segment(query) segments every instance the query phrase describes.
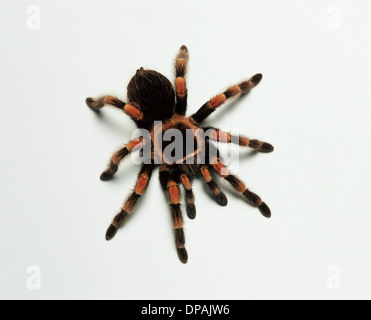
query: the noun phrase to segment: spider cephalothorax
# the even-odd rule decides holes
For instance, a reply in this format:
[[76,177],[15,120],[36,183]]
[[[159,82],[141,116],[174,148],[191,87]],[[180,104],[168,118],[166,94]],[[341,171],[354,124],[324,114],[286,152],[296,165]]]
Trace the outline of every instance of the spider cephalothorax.
[[[225,166],[217,148],[212,142],[236,143],[241,146],[250,147],[260,152],[273,152],[273,146],[268,143],[241,136],[235,136],[215,128],[201,126],[203,121],[221,105],[231,98],[247,93],[261,81],[262,75],[258,74],[246,81],[231,87],[223,93],[219,94],[204,104],[196,113],[189,117],[185,116],[187,105],[187,92],[185,77],[189,57],[187,48],[182,45],[175,61],[175,89],[167,78],[156,71],[140,68],[128,84],[127,92],[128,104],[112,96],[104,96],[96,99],[90,98],[86,99],[88,106],[97,111],[105,105],[109,105],[120,109],[130,116],[139,128],[148,132],[142,134],[114,154],[107,169],[101,174],[101,180],[105,181],[110,179],[117,171],[122,160],[133,151],[141,150],[144,155],[142,164],[134,191],[130,195],[108,229],[106,235],[106,239],[110,240],[116,235],[117,231],[134,211],[135,206],[140,198],[144,195],[155,166],[160,166],[160,182],[169,202],[179,259],[185,264],[188,260],[188,255],[186,250],[180,199],[180,184],[184,189],[187,214],[189,218],[194,219],[196,215],[196,211],[191,179],[195,177],[202,177],[211,196],[222,206],[227,205],[227,199],[215,180],[215,175],[224,178],[251,205],[258,208],[262,215],[268,218],[272,215],[270,210],[260,197],[249,190],[241,180],[229,172]],[[182,138],[180,143],[164,138],[168,133],[177,131]]]

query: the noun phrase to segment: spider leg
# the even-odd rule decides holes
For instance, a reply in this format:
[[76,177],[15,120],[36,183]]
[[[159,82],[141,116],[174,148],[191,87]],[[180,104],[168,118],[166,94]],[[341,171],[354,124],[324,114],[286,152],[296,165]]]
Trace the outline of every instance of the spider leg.
[[195,199],[194,196],[193,192],[191,179],[188,174],[184,172],[180,174],[180,180],[184,188],[185,192],[185,198],[187,214],[190,219],[195,219],[196,215]]
[[181,210],[180,199],[180,192],[178,183],[171,168],[167,165],[163,165],[160,170],[160,181],[161,185],[170,204],[169,205],[175,235],[175,239],[178,256],[181,262],[185,264],[188,260],[188,255],[187,251],[185,247],[185,238],[183,226],[184,224]]
[[223,193],[218,185],[214,180],[211,174],[207,165],[202,165],[200,169],[201,175],[203,178],[206,184],[206,188],[207,190],[210,194],[216,201],[219,205],[223,206],[227,206],[228,202],[228,200],[224,193]]
[[196,113],[191,116],[192,119],[198,123],[201,123],[220,106],[226,102],[229,99],[238,95],[242,94],[246,94],[250,92],[253,88],[259,84],[262,79],[262,74],[257,74],[248,80],[241,83],[230,88],[223,93],[216,96],[204,104]]
[[118,170],[118,168],[123,159],[128,155],[137,147],[142,143],[143,139],[141,137],[140,139],[134,140],[129,142],[126,146],[115,153],[112,157],[109,164],[107,169],[101,174],[100,178],[103,182],[104,181],[110,180],[113,176]]
[[273,152],[274,148],[271,144],[261,141],[254,139],[250,139],[247,137],[238,135],[238,136],[227,133],[219,129],[211,127],[204,128],[204,132],[211,130],[208,136],[210,140],[219,142],[239,144],[240,146],[249,147],[256,150],[256,151],[264,153],[268,153]]
[[137,182],[133,192],[131,193],[120,211],[113,220],[112,224],[109,227],[106,233],[106,240],[110,240],[114,238],[119,228],[126,222],[129,217],[134,211],[136,205],[147,189],[152,173],[154,166],[153,164],[144,164],[139,172]]
[[108,95],[104,96],[97,98],[93,98],[89,97],[86,99],[86,103],[92,110],[99,111],[102,107],[107,106],[112,106],[121,110],[129,116],[130,116],[133,121],[138,124],[142,124],[144,116],[139,106],[133,104],[128,104],[122,101],[117,98]]
[[175,112],[176,114],[185,115],[187,107],[187,101],[188,91],[186,87],[185,74],[186,74],[189,57],[189,55],[187,47],[183,45],[180,49],[175,61],[175,65],[176,81],[175,85],[176,91],[176,96],[177,100]]
[[123,110],[126,104],[126,103],[117,98],[108,95],[106,96],[102,96],[97,98],[93,98],[89,97],[86,100],[86,104],[92,109],[96,111],[100,110],[102,107],[106,106],[110,106]]
[[217,159],[214,164],[211,164],[210,167],[220,176],[230,183],[235,190],[246,199],[251,206],[257,207],[263,216],[267,218],[271,218],[271,212],[268,206],[263,202],[259,196],[249,190],[241,180],[237,177],[229,173],[228,169],[221,163],[220,159]]

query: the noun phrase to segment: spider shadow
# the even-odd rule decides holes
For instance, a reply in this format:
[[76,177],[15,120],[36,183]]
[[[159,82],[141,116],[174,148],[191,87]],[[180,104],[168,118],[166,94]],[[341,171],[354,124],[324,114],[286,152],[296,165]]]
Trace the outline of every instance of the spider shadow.
[[[111,116],[111,114],[115,113],[117,114],[121,111],[113,109],[111,109],[115,112],[106,112],[106,110],[96,110],[91,108],[87,106],[88,109],[92,111],[96,118],[100,120],[99,123],[102,123],[112,131],[124,133],[130,137],[133,130],[130,130],[130,125],[128,125],[122,121],[116,121],[117,117]],[[126,115],[121,112],[124,117]],[[100,121],[103,120],[105,121]]]
[[243,150],[242,148],[247,148],[245,147],[241,147],[242,150],[240,152],[240,159],[247,160],[251,160],[258,156],[260,152],[257,151],[252,149],[247,149]]
[[[132,167],[127,166],[124,168],[119,168],[118,172],[111,178],[109,180],[105,181],[103,181],[103,183],[115,185],[122,185],[124,181],[130,180],[127,177],[129,172],[133,171],[135,169]],[[134,185],[135,179],[132,182]],[[139,172],[139,169],[138,170]]]

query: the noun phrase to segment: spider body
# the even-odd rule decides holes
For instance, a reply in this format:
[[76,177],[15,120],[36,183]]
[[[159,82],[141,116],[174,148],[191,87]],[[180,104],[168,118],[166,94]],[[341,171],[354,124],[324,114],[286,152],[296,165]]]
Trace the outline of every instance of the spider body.
[[[111,179],[118,169],[120,162],[132,152],[141,149],[144,156],[143,161],[134,190],[129,196],[109,227],[106,234],[106,239],[111,240],[133,212],[137,203],[146,192],[154,167],[160,166],[160,183],[168,201],[174,230],[175,242],[179,259],[185,264],[188,260],[188,254],[185,248],[184,222],[182,214],[180,187],[184,189],[185,202],[187,214],[190,219],[194,219],[196,215],[195,200],[192,187],[192,180],[196,177],[202,178],[211,197],[221,206],[227,206],[228,200],[217,183],[215,176],[223,178],[251,205],[259,209],[263,216],[270,218],[271,214],[269,207],[263,202],[259,196],[249,190],[239,178],[229,172],[224,164],[218,149],[212,142],[235,143],[243,147],[249,147],[261,152],[273,152],[272,144],[242,136],[234,136],[219,129],[203,126],[203,121],[220,106],[231,98],[246,94],[261,81],[262,75],[258,74],[243,82],[232,87],[208,101],[192,116],[186,117],[187,99],[188,94],[185,78],[189,56],[187,47],[181,46],[175,61],[175,86],[164,76],[156,71],[139,68],[129,83],[127,89],[128,104],[111,96],[105,96],[97,98],[87,98],[86,102],[93,110],[98,111],[105,105],[112,106],[121,110],[132,118],[138,128],[148,130],[148,137],[141,136],[129,143],[113,155],[107,169],[101,174],[101,180],[105,181]],[[166,151],[176,142],[164,137],[171,132],[177,132],[182,139],[175,144],[175,148],[170,153]],[[143,152],[145,147],[149,147],[149,152]],[[205,138],[205,131],[209,133]]]

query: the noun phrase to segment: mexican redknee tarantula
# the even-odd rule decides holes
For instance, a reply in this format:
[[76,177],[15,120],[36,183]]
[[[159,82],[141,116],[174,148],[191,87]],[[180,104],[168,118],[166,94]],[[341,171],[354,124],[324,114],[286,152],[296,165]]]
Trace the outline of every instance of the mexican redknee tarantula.
[[[149,138],[145,139],[141,136],[130,142],[123,148],[114,154],[107,169],[101,174],[101,180],[107,181],[117,172],[120,162],[132,152],[147,144],[151,145],[147,161],[142,164],[134,190],[128,198],[108,229],[106,235],[106,240],[111,240],[133,212],[135,206],[144,194],[149,183],[154,167],[160,164],[160,182],[168,200],[174,229],[176,246],[179,258],[183,264],[188,261],[188,256],[185,246],[185,240],[180,200],[180,185],[184,187],[187,216],[193,220],[196,215],[195,201],[192,189],[192,179],[197,176],[202,177],[206,184],[208,191],[220,206],[226,206],[228,201],[215,180],[215,175],[220,176],[230,183],[233,188],[246,199],[249,204],[258,208],[264,217],[271,218],[270,208],[263,202],[259,196],[249,190],[241,180],[228,172],[216,146],[209,141],[219,141],[229,143],[236,143],[242,146],[252,148],[260,152],[272,152],[274,148],[271,144],[241,136],[235,136],[215,128],[212,134],[208,136],[204,143],[196,143],[196,147],[190,150],[181,145],[182,151],[186,151],[186,156],[174,159],[169,162],[161,152],[165,149],[166,143],[156,152],[156,125],[162,134],[170,130],[178,129],[184,136],[187,130],[193,130],[196,137],[199,133],[211,128],[202,127],[203,121],[220,106],[230,98],[249,93],[262,79],[262,75],[258,74],[246,81],[232,87],[208,101],[194,114],[189,117],[185,117],[187,106],[187,91],[185,78],[189,57],[187,46],[182,46],[175,60],[175,89],[170,81],[164,76],[156,71],[139,69],[129,83],[127,89],[128,104],[111,96],[105,96],[98,98],[87,98],[86,102],[89,107],[96,111],[107,105],[118,108],[131,117],[139,128],[148,130]],[[205,156],[203,162],[196,159],[201,153]],[[189,163],[190,158],[195,161]],[[212,151],[216,151],[211,157]]]

